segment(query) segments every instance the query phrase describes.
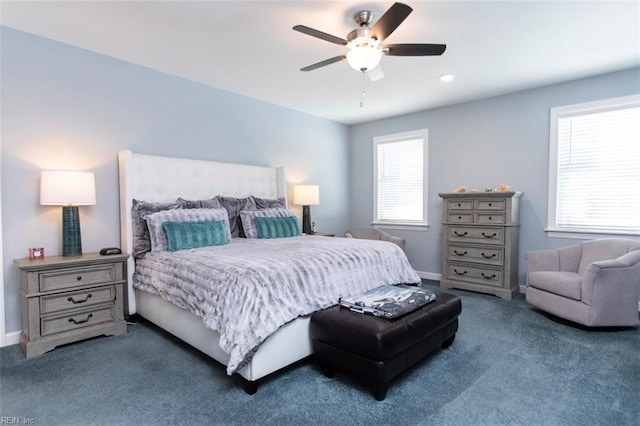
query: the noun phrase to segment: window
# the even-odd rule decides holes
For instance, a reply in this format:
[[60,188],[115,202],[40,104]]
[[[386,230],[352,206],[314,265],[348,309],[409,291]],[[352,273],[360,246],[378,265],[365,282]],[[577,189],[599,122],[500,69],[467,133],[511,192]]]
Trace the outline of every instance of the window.
[[381,225],[393,225],[426,226],[427,222],[426,214],[427,210],[427,172],[428,130],[423,129],[416,131],[378,137],[374,138],[374,163],[373,167],[374,177],[374,224]]
[[640,235],[640,96],[635,95],[626,97],[555,108],[551,109],[550,159],[548,231],[587,233]]

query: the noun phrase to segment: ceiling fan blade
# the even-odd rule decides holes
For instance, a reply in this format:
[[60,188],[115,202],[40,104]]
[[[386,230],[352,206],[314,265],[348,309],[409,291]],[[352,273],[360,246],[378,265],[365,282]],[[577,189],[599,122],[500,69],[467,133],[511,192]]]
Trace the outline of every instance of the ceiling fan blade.
[[374,82],[380,80],[385,77],[381,65],[379,65],[374,68],[370,70],[367,71],[366,74],[370,81]]
[[309,71],[314,70],[318,68],[338,62],[346,58],[345,54],[339,56],[333,57],[317,63],[308,66],[301,69],[301,71]]
[[446,44],[388,44],[381,47],[386,55],[395,56],[431,56],[442,55],[446,49]]
[[292,29],[300,32],[335,44],[343,45],[343,46],[347,45],[347,41],[344,39],[306,26],[302,25],[296,25]]
[[394,3],[374,25],[371,29],[370,36],[375,38],[380,42],[387,38],[407,17],[413,10],[410,6],[402,3]]

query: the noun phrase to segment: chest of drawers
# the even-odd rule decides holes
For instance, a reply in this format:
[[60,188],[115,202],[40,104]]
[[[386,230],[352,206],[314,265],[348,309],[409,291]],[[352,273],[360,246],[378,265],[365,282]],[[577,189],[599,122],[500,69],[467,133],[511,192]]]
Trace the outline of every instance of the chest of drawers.
[[442,233],[442,271],[441,288],[456,288],[492,294],[510,300],[518,291],[518,247],[519,225],[519,203],[522,192],[477,192],[473,193],[439,193],[443,200]]
[[74,257],[53,256],[40,260],[21,259],[13,261],[21,271],[22,323],[22,332],[20,338],[20,346],[27,358],[37,356],[53,349],[57,346],[100,335],[119,335],[126,332],[126,324],[123,314],[123,293],[126,276],[126,261],[128,255],[101,256],[97,252]]

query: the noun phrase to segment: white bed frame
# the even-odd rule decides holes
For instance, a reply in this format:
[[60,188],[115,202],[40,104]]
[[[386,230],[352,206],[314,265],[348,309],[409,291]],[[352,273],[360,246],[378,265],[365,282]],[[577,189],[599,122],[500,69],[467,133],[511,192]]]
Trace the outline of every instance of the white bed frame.
[[[179,197],[191,200],[209,199],[218,194],[236,197],[254,196],[264,198],[286,197],[286,183],[284,167],[274,168],[139,154],[126,150],[118,153],[119,170],[121,241],[122,249],[129,253],[133,252],[131,208],[133,199],[155,202],[173,202]],[[128,262],[128,282],[125,300],[125,310],[128,315],[137,314],[208,355],[226,366],[230,357],[219,347],[219,334],[205,327],[202,320],[187,310],[181,309],[159,297],[133,288],[132,277],[136,264],[132,255]],[[255,393],[258,379],[289,365],[311,354],[311,344],[308,329],[309,317],[301,317],[282,327],[263,343],[248,364],[237,372],[245,379],[245,390],[249,393]]]

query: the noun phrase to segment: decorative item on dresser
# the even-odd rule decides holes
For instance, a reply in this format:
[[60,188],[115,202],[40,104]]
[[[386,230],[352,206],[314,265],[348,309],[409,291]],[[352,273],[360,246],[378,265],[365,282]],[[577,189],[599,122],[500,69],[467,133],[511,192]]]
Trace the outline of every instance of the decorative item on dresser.
[[439,193],[443,201],[442,261],[442,272],[441,287],[446,288],[456,288],[492,294],[510,300],[518,291],[518,251],[519,229],[519,203],[522,192],[511,192],[487,191],[478,192]]
[[40,260],[20,259],[13,261],[21,271],[22,321],[22,332],[20,338],[20,346],[27,358],[41,355],[57,346],[101,335],[120,335],[126,333],[126,324],[123,314],[123,292],[126,281],[126,266],[127,254],[102,256],[96,252],[74,257],[53,256]]

